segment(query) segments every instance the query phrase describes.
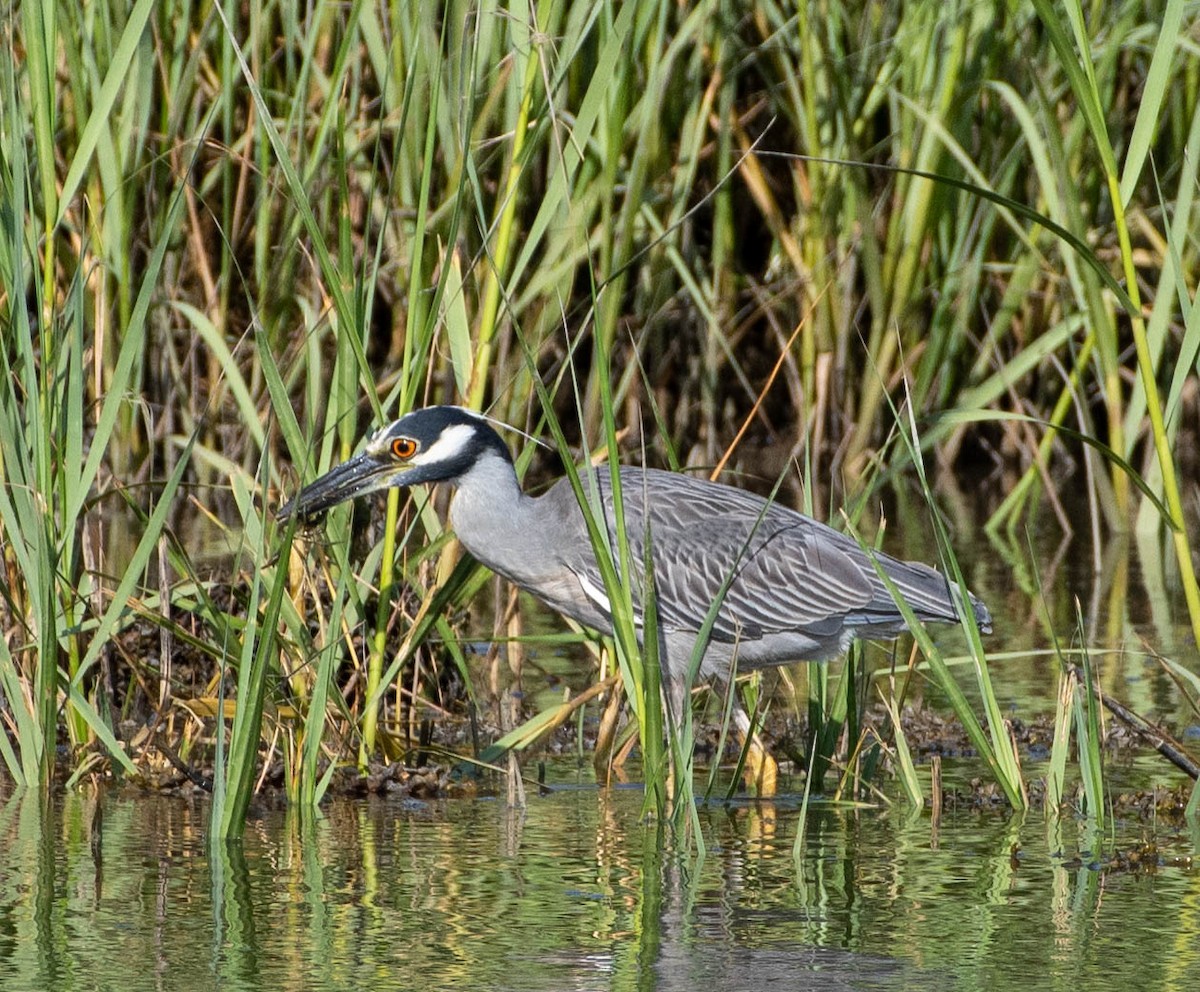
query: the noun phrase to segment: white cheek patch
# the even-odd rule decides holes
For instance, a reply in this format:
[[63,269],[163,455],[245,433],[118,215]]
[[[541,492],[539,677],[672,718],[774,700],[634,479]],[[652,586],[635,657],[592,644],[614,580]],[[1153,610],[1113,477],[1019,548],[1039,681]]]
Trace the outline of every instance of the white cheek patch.
[[418,466],[452,461],[466,449],[477,432],[477,428],[471,425],[459,424],[450,427],[443,431],[437,439],[430,447],[419,453],[406,464]]

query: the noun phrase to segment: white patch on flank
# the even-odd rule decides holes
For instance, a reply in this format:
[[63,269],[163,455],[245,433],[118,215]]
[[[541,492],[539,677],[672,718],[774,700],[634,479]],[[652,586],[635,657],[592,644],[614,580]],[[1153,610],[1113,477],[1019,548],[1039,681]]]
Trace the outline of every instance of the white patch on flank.
[[418,453],[408,464],[413,465],[425,465],[449,462],[464,451],[478,430],[474,425],[459,424],[447,427],[430,447]]
[[586,575],[579,573],[574,573],[585,595],[605,612],[611,615],[612,611],[610,601],[604,590],[596,586]]

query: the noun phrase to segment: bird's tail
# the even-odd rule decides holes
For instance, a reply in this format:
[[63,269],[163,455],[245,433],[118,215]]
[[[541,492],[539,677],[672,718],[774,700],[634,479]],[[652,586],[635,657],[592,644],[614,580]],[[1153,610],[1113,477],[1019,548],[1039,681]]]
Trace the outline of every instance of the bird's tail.
[[[875,557],[913,613],[923,622],[952,623],[958,620],[959,612],[956,606],[963,599],[959,588],[944,574],[922,563],[903,561],[878,552]],[[864,620],[869,624],[882,621],[889,617],[895,618],[897,607],[892,594],[884,583],[875,575],[876,588],[871,601],[866,607]],[[991,633],[992,617],[984,602],[968,592],[970,606],[977,625],[982,633]]]

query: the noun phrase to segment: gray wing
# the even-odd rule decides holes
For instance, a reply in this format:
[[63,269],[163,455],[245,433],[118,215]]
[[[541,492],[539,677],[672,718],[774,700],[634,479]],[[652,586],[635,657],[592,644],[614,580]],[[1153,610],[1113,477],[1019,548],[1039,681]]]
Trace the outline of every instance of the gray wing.
[[[853,540],[812,519],[744,491],[682,475],[651,470],[622,469],[622,494],[633,568],[639,573],[645,554],[646,523],[648,518],[659,614],[665,628],[694,631],[701,627],[724,583],[729,583],[713,626],[712,639],[725,642],[756,640],[774,633],[799,632],[821,639],[837,635],[846,626],[902,629],[902,616],[867,555]],[[955,620],[955,612],[945,578],[929,567],[879,554],[878,559],[916,614],[924,620]],[[564,560],[591,595],[604,586],[589,545]],[[615,549],[612,500],[606,471],[596,474]],[[640,581],[631,582],[636,604],[640,604]]]

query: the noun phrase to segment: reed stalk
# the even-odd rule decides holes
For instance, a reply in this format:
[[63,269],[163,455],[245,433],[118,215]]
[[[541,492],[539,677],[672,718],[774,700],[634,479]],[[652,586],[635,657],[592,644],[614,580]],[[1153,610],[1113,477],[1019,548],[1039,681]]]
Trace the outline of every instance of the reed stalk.
[[[194,516],[253,530],[294,486],[351,453],[366,431],[418,404],[457,400],[515,421],[549,415],[562,453],[604,444],[611,463],[642,457],[617,435],[638,410],[655,412],[647,462],[710,468],[728,448],[728,468],[766,487],[803,450],[807,476],[866,492],[933,457],[969,471],[994,463],[1016,481],[988,504],[997,541],[1055,502],[1077,457],[1095,531],[1152,530],[1172,563],[1195,636],[1200,612],[1187,490],[1200,319],[1195,293],[1200,69],[1183,0],[1117,4],[1101,23],[1076,0],[1015,8],[920,0],[892,8],[842,3],[817,12],[773,1],[672,4],[469,3],[320,6],[296,14],[259,1],[202,8],[139,0],[126,7],[26,3],[0,26],[0,486],[2,760],[14,779],[45,781],[58,743],[78,748],[77,772],[97,740],[123,770],[136,764],[114,735],[113,694],[147,723],[182,685],[170,657],[143,682],[127,671],[116,642],[155,602],[164,645],[189,625],[221,639],[248,621],[250,578],[233,562],[210,578],[185,536]],[[246,688],[258,699],[261,675],[306,721],[289,779],[305,803],[319,798],[330,727],[362,766],[390,748],[380,713],[416,655],[455,659],[437,640],[488,579],[447,540],[432,508],[391,498],[381,540],[354,550],[349,511],[332,514],[327,544],[291,558],[288,597],[267,625],[274,585],[257,590],[254,643],[282,646]],[[813,678],[814,717],[828,739],[865,684],[858,673],[844,685]],[[969,636],[998,776],[1015,783],[983,656]],[[904,391],[923,430],[882,468]],[[631,707],[655,696],[622,621]],[[126,554],[107,558],[118,502],[138,521]],[[550,466],[531,452],[521,467],[536,487]],[[613,576],[642,575],[615,541]],[[259,496],[251,514],[234,494],[248,480]],[[240,592],[221,607],[220,583]]]

